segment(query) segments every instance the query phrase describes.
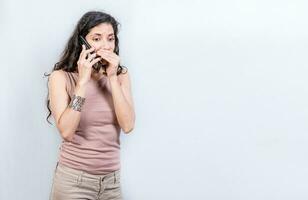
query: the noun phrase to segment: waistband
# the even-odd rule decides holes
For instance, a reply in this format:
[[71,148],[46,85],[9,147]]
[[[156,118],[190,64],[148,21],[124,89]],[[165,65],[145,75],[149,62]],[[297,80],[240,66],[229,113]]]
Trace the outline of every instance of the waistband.
[[114,178],[118,179],[120,175],[120,170],[117,170],[113,172],[103,175],[98,175],[90,174],[81,170],[74,169],[66,166],[58,162],[57,161],[56,170],[62,170],[73,175],[78,176],[83,176],[81,177],[86,178],[101,181],[105,179]]

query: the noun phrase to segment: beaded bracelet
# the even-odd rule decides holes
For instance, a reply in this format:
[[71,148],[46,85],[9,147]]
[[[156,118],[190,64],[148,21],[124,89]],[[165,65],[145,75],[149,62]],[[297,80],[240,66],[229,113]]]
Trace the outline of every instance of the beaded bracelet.
[[76,111],[77,111],[81,112],[81,108],[83,105],[85,101],[85,98],[80,96],[77,96],[74,94],[71,101],[69,105],[69,107]]

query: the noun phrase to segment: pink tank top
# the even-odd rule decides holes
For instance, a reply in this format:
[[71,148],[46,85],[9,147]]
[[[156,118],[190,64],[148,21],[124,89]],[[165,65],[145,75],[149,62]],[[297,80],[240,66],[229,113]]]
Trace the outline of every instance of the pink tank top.
[[[63,141],[60,147],[59,162],[61,164],[75,169],[84,171],[91,174],[100,175],[106,174],[120,169],[120,143],[119,136],[121,130],[115,114],[111,91],[109,82],[105,76],[98,80],[90,79],[86,86],[85,102],[82,108],[80,122],[73,138],[71,142]],[[78,75],[77,73],[65,72],[67,79],[66,89],[71,99],[72,98]]]

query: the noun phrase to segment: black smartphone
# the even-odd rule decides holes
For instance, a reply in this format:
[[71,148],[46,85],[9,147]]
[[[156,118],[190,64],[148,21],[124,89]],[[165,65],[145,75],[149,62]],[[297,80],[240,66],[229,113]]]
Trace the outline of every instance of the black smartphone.
[[[103,70],[106,71],[107,61],[103,59],[101,60],[100,61],[96,63],[92,66],[95,71],[96,69],[97,73],[100,69],[101,68],[105,69]],[[86,40],[83,36],[79,36],[79,39],[80,45],[85,45],[86,49],[90,49],[91,47],[91,46]]]

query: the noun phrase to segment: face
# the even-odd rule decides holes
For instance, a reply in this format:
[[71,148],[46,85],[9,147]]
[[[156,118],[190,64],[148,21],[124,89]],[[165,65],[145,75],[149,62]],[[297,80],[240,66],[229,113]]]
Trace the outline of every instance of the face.
[[102,23],[92,28],[85,38],[90,45],[95,48],[95,51],[100,51],[98,50],[102,49],[114,52],[115,47],[115,40],[114,31],[112,25],[108,23]]

